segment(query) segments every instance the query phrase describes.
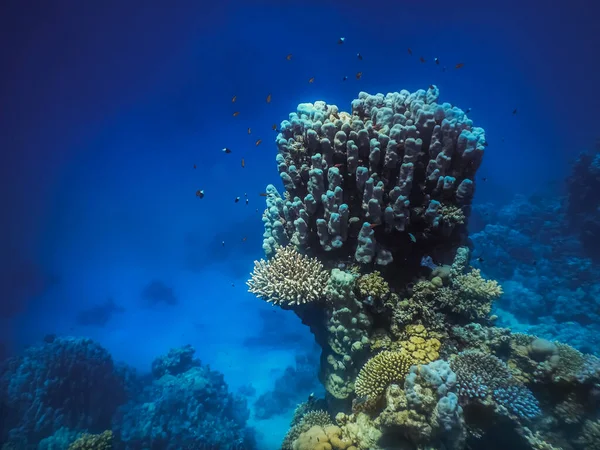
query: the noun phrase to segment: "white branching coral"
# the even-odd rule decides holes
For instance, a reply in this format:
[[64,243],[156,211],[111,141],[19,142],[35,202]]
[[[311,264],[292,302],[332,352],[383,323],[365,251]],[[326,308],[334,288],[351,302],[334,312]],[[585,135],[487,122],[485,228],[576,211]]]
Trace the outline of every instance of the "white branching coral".
[[279,305],[298,305],[318,300],[324,296],[329,274],[317,259],[308,257],[299,253],[291,246],[278,248],[276,255],[269,261],[262,260],[254,262],[254,269],[250,279],[247,283],[250,292],[269,302]]

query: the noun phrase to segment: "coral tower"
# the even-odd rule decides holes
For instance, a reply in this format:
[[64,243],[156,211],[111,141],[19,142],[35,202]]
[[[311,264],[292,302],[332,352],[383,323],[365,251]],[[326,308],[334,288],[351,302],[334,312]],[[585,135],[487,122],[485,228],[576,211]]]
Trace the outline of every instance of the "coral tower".
[[[469,266],[470,252],[466,229],[475,190],[475,177],[487,145],[483,128],[476,127],[461,109],[447,103],[438,103],[439,91],[435,85],[426,90],[370,95],[361,91],[349,114],[323,102],[301,104],[281,125],[276,159],[284,190],[282,195],[273,184],[267,187],[263,249],[268,259],[256,262],[248,290],[274,305],[294,311],[311,330],[322,349],[320,378],[327,392],[326,410],[311,408],[310,404],[299,407],[282,449],[372,449],[399,448],[490,449],[495,448],[570,449],[599,448],[600,422],[593,413],[598,410],[597,385],[600,381],[600,362],[595,357],[581,354],[570,347],[493,326],[492,304],[502,293],[502,287]],[[578,410],[579,417],[572,423],[566,416],[566,409]]]

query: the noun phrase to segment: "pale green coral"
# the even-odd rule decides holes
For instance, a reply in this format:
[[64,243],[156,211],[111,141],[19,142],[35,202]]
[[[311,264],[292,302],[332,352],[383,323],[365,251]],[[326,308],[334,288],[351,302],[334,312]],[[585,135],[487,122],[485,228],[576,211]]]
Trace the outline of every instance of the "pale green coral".
[[112,449],[112,445],[113,435],[112,431],[108,430],[100,434],[84,434],[71,444],[69,445],[68,450],[108,450]]

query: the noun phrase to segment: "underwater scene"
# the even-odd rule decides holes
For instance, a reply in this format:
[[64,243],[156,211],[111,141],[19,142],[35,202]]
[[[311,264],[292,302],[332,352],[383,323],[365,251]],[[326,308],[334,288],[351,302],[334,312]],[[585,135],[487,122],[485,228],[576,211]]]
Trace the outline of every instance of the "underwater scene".
[[89,2],[5,0],[0,6],[0,129],[2,204],[0,270],[0,450],[600,450],[600,157],[599,92],[600,4],[582,0],[537,1],[318,2],[147,0]]

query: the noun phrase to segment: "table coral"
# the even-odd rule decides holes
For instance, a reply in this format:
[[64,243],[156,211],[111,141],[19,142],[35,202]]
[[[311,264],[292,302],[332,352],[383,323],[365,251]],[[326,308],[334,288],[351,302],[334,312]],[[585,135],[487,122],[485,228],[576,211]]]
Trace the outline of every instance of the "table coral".
[[369,396],[376,397],[382,394],[391,383],[403,381],[411,366],[414,363],[407,354],[399,352],[383,351],[373,357],[364,365],[359,374],[355,383],[355,388],[357,396]]
[[251,277],[247,282],[249,292],[253,293],[271,303],[287,305],[297,305],[312,302],[323,298],[329,274],[318,260],[300,254],[292,247],[286,247],[278,250],[272,259],[268,261],[261,260],[254,263],[254,270]]

